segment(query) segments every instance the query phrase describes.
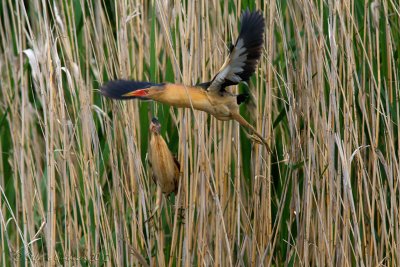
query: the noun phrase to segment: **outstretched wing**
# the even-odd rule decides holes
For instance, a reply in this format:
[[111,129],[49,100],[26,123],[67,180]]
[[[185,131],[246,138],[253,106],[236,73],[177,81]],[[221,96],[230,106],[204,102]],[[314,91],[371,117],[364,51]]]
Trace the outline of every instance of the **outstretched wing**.
[[223,65],[208,86],[208,91],[216,91],[220,92],[225,90],[224,88],[231,85],[235,85],[242,81],[248,81],[250,77],[255,71],[257,65],[263,49],[264,41],[264,33],[265,27],[264,18],[260,11],[251,12],[248,10],[243,13],[241,21],[241,30],[235,44],[231,49],[228,57]]

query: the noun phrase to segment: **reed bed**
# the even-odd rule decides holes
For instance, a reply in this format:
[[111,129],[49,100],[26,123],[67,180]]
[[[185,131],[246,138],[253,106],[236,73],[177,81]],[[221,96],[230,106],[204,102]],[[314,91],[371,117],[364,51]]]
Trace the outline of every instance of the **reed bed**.
[[[315,0],[257,1],[164,1],[160,0],[102,1],[76,0],[71,1],[1,0],[0,6],[0,261],[2,266],[54,265],[83,266],[389,266],[400,265],[399,162],[400,149],[399,124],[400,7],[398,2],[390,0],[358,1]],[[222,122],[202,112],[139,101],[120,102],[103,99],[98,90],[103,82],[116,78],[192,84],[210,80],[222,64],[230,44],[238,35],[241,12],[247,8],[262,10],[266,20],[265,47],[259,67],[249,84],[231,88],[234,92],[249,90],[253,93],[256,105],[243,107],[242,113],[268,138],[273,151],[270,155],[264,147],[251,141],[244,130],[235,122]],[[150,116],[157,116],[162,124],[162,134],[181,163],[181,183],[178,195],[162,200],[162,209],[149,221],[158,200],[146,159]]]

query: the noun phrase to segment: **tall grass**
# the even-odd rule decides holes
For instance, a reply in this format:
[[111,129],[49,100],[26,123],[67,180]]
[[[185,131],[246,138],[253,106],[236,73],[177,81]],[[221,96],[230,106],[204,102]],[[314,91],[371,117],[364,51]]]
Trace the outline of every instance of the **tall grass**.
[[[45,264],[113,266],[269,266],[305,266],[400,265],[399,124],[400,7],[398,2],[389,0],[359,1],[308,1],[298,0],[276,1],[141,1],[38,1],[1,0],[0,9],[0,263],[8,265],[40,265]],[[264,147],[253,143],[236,122],[222,122],[202,112],[146,102],[115,102],[101,98],[98,89],[103,82],[115,78],[175,82],[189,84],[210,80],[222,64],[230,45],[238,34],[241,12],[248,7],[262,10],[266,19],[265,49],[258,69],[248,85],[258,103],[249,113],[243,112],[270,141],[274,153],[268,154]],[[156,187],[151,178],[146,160],[149,119],[155,114],[163,125],[162,133],[181,163],[181,186],[177,196],[162,200],[162,207],[157,216],[148,221],[157,203]],[[236,92],[248,89],[242,85],[230,89]]]

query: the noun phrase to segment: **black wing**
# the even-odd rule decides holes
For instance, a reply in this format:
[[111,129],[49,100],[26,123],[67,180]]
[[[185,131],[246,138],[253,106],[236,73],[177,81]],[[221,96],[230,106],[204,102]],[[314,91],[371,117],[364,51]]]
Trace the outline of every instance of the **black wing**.
[[264,43],[264,35],[265,25],[264,18],[260,11],[251,12],[247,9],[243,14],[241,20],[241,30],[238,38],[235,44],[231,49],[228,57],[223,65],[208,86],[208,91],[223,91],[226,86],[235,85],[242,81],[248,81],[251,75],[254,73],[263,49]]

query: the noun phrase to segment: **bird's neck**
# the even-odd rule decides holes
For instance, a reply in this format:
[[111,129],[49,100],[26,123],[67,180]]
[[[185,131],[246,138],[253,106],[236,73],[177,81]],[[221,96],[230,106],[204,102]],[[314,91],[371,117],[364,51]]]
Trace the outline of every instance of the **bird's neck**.
[[165,84],[164,90],[158,94],[153,97],[154,100],[177,107],[185,107],[189,108],[193,105],[194,108],[199,109],[204,105],[208,105],[209,103],[207,95],[205,90],[199,87],[180,85],[182,84]]

